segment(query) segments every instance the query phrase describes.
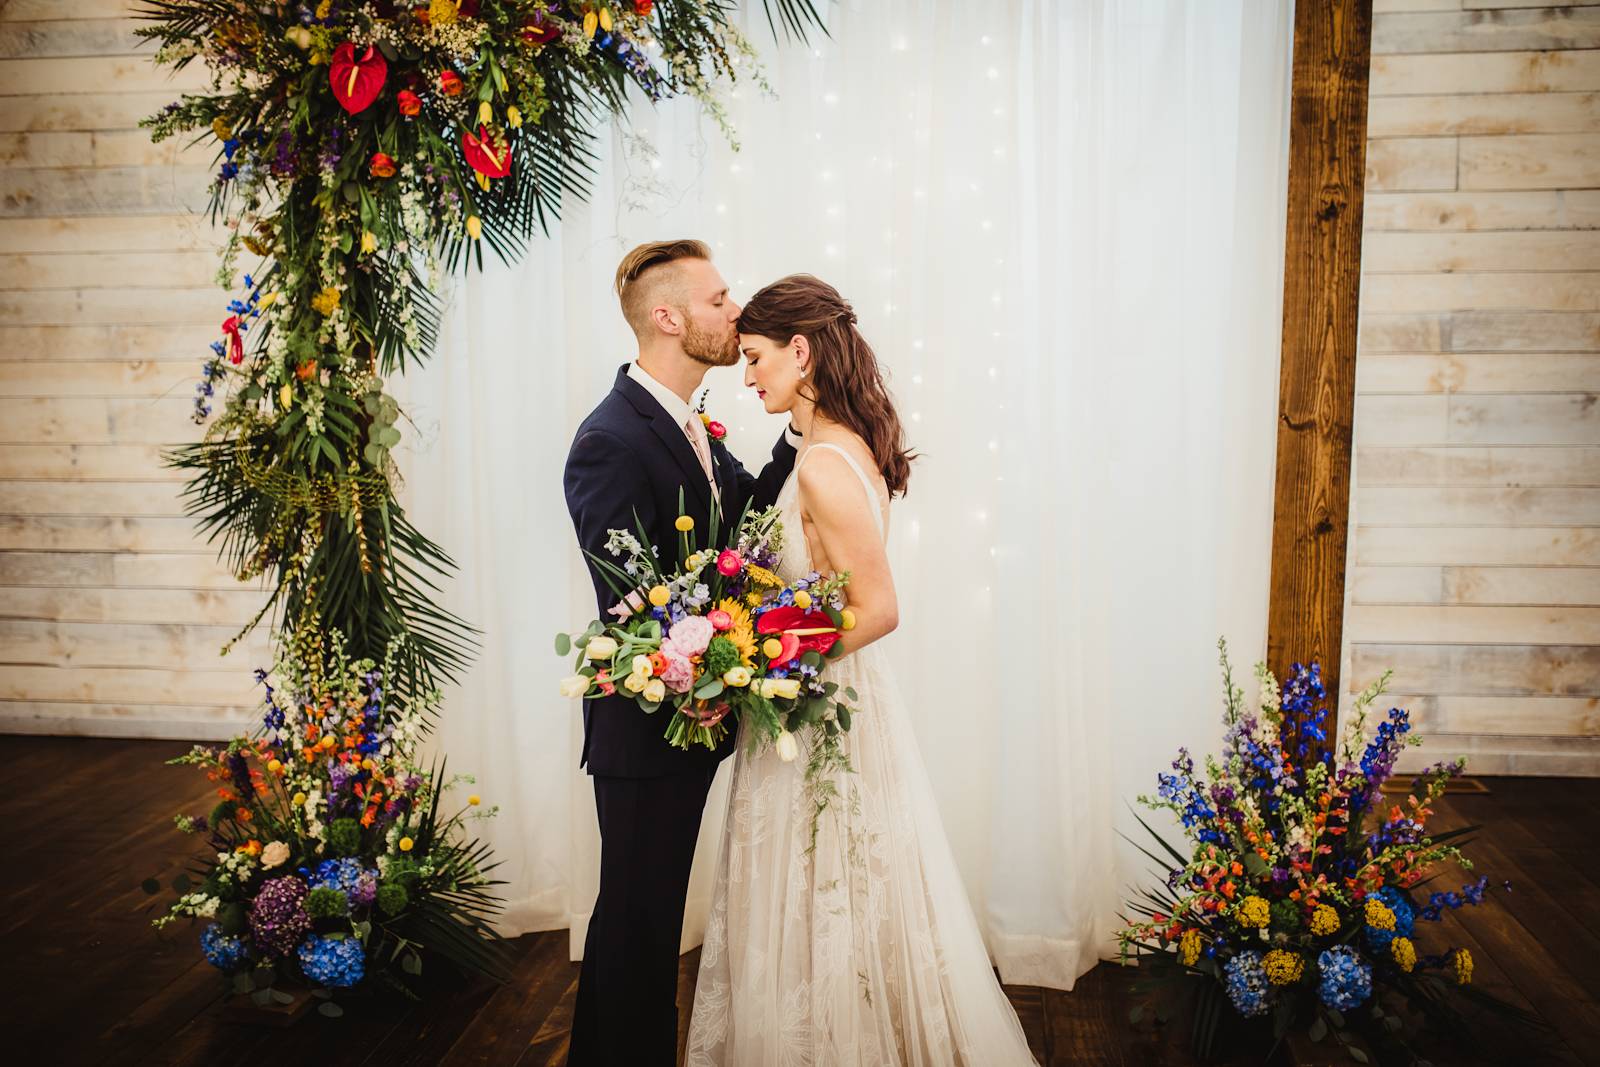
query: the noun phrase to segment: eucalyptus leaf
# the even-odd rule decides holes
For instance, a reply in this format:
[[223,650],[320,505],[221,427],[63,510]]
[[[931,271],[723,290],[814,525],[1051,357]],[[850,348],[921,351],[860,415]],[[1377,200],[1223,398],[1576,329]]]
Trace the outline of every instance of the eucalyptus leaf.
[[1319,1016],[1311,1024],[1308,1030],[1308,1039],[1315,1043],[1319,1043],[1326,1038],[1328,1031],[1327,1022]]
[[154,877],[144,879],[141,883],[141,888],[148,894],[154,895],[161,891],[161,886],[159,881]]
[[293,1003],[295,999],[293,995],[283,990],[271,989],[269,991],[273,1000],[279,1004],[284,1005],[288,1005]]
[[566,633],[557,633],[555,640],[555,655],[563,657],[569,655],[572,649],[572,641],[570,635]]
[[1347,1046],[1346,1050],[1352,1059],[1359,1063],[1364,1064],[1370,1062],[1369,1056],[1362,1049],[1352,1046]]
[[337,1004],[330,1000],[320,1003],[317,1010],[319,1014],[332,1018],[340,1017],[344,1014],[344,1010]]

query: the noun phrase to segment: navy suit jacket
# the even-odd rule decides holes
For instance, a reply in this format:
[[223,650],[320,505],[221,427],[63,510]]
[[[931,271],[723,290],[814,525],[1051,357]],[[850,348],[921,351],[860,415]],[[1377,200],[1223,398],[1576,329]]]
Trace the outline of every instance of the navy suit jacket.
[[[682,491],[684,512],[692,516],[703,539],[713,499],[702,466],[686,434],[642,385],[630,378],[626,364],[619,371],[613,389],[579,427],[565,466],[563,490],[581,549],[610,560],[604,548],[609,529],[635,530],[635,512],[666,567],[676,563],[678,536],[675,526]],[[642,778],[707,769],[733,751],[733,732],[715,753],[699,745],[685,751],[669,745],[663,737],[672,708],[665,703],[652,715],[641,711],[630,693],[584,700],[585,738],[581,763],[593,775]],[[796,451],[781,437],[760,476],[749,474],[720,441],[710,441],[713,466],[721,497],[721,540],[732,540],[730,529],[748,502],[757,508],[772,504],[793,466]],[[606,612],[619,598],[590,561],[599,619],[610,620]]]

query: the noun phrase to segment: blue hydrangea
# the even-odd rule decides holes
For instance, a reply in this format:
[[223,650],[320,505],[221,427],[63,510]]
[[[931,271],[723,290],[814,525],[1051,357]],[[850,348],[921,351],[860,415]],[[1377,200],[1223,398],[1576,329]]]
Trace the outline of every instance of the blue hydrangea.
[[331,938],[312,934],[298,948],[298,956],[302,971],[311,980],[325,986],[343,988],[355,985],[364,977],[364,950],[360,941],[352,937]]
[[1364,932],[1369,945],[1376,950],[1386,953],[1395,936],[1410,937],[1413,931],[1415,916],[1415,909],[1405,895],[1394,887],[1386,886],[1372,894],[1395,914],[1395,927],[1392,931],[1368,926]]
[[343,891],[353,906],[366,906],[371,904],[375,898],[378,881],[377,871],[363,867],[358,859],[351,857],[323,860],[309,879],[310,888],[329,887]]
[[1323,951],[1317,958],[1321,975],[1319,994],[1324,1004],[1339,1011],[1348,1011],[1362,1004],[1371,994],[1371,968],[1352,947],[1341,945]]
[[250,960],[248,943],[242,937],[225,935],[218,923],[212,923],[207,925],[200,935],[200,941],[204,956],[210,964],[226,972],[235,972]]
[[1224,968],[1226,990],[1237,1012],[1246,1017],[1260,1016],[1268,1010],[1269,984],[1262,965],[1262,954],[1250,949],[1237,954],[1228,961]]

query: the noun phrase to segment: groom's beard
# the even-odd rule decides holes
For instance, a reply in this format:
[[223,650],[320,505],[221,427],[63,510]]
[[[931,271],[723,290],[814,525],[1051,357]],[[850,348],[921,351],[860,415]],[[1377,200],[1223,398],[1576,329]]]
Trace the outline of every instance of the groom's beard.
[[692,319],[687,322],[683,342],[683,350],[688,357],[697,362],[710,367],[729,367],[738,361],[738,334],[730,329],[724,336],[700,329]]

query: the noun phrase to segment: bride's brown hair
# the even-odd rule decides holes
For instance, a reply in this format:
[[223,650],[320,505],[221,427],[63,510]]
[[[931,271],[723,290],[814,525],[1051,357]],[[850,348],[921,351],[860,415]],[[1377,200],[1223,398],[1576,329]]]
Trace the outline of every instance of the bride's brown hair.
[[800,384],[801,395],[814,403],[817,413],[856,432],[868,446],[892,496],[905,494],[912,460],[918,457],[905,447],[904,429],[889,395],[875,353],[856,327],[857,318],[849,303],[832,286],[810,274],[794,274],[761,288],[747,303],[737,321],[738,332],[766,337],[779,345],[786,345],[798,334],[808,338],[811,354],[808,377]]

